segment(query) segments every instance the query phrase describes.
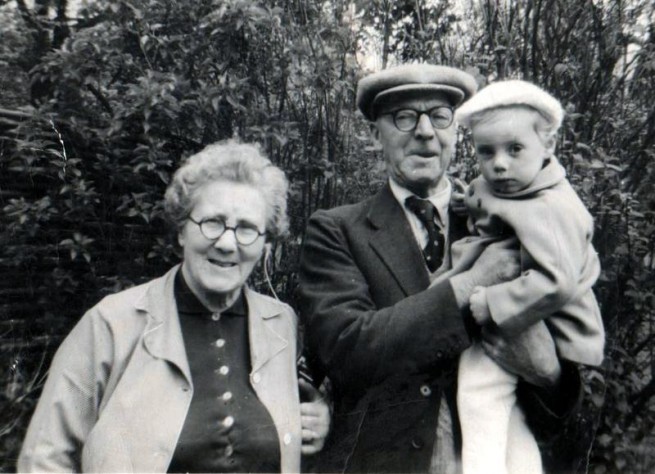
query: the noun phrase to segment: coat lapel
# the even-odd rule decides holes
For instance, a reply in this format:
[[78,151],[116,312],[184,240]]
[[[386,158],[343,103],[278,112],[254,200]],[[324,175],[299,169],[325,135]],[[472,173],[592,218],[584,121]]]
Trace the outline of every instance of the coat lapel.
[[423,261],[422,255],[403,210],[393,195],[387,183],[383,188],[373,199],[367,218],[374,230],[369,244],[379,256],[406,295],[414,294],[423,290],[429,285],[429,276]]
[[249,331],[252,372],[256,372],[271,359],[288,347],[289,342],[274,330],[274,319],[281,314],[281,306],[277,307],[247,287],[245,291],[246,300],[248,305],[248,327]]
[[148,315],[148,320],[143,338],[146,349],[154,357],[164,359],[177,366],[191,385],[191,375],[178,316],[173,287],[175,275],[180,265],[177,265],[161,278],[155,281],[142,298],[136,305],[138,310],[145,311]]

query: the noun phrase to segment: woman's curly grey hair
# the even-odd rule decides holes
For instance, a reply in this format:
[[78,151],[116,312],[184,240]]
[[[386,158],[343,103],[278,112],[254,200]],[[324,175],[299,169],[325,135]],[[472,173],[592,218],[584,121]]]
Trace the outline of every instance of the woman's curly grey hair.
[[189,157],[175,173],[165,193],[165,210],[168,217],[179,230],[185,223],[195,204],[195,194],[204,185],[217,181],[226,181],[249,185],[263,193],[267,208],[267,215],[266,231],[270,239],[282,237],[288,231],[287,203],[288,183],[284,172],[263,155],[258,146],[230,140],[209,145],[199,152]]

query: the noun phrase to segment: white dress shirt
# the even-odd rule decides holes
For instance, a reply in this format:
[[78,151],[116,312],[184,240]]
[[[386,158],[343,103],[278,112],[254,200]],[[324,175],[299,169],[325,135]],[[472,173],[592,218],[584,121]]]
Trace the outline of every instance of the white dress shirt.
[[[437,192],[425,198],[435,206],[439,219],[435,219],[435,223],[442,233],[444,237],[445,249],[448,249],[450,244],[448,237],[449,216],[448,212],[452,191],[452,185],[448,179],[442,177],[442,184]],[[417,215],[406,206],[405,202],[407,198],[415,194],[403,187],[390,178],[389,182],[392,193],[401,206],[410,225],[411,229],[420,249],[424,249],[428,242],[428,234],[426,229],[419,219]],[[434,272],[433,276],[441,273],[450,267],[450,252],[445,251],[443,257],[442,265]]]

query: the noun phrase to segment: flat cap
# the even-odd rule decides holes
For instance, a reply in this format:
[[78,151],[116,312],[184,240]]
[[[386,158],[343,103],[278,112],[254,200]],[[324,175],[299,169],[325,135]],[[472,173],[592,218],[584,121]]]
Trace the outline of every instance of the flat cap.
[[473,76],[461,70],[452,67],[422,64],[412,64],[389,68],[366,76],[359,81],[357,91],[357,106],[366,118],[371,121],[375,120],[376,105],[380,103],[383,98],[388,98],[393,95],[424,95],[428,97],[430,93],[437,92],[446,94],[454,108],[473,95],[477,89],[477,84]]
[[471,118],[478,113],[494,108],[513,106],[519,105],[528,106],[537,110],[558,130],[561,125],[564,115],[564,111],[559,101],[547,92],[534,84],[520,80],[507,80],[493,83],[485,87],[456,111],[456,119],[459,124],[466,127],[470,127]]

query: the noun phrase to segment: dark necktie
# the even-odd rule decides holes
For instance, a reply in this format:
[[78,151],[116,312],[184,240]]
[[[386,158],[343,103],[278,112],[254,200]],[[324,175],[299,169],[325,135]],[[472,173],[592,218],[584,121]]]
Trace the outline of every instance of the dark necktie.
[[440,267],[442,262],[445,242],[443,233],[435,223],[435,215],[436,211],[434,206],[429,200],[421,199],[415,196],[411,196],[406,199],[406,204],[408,208],[415,213],[426,229],[428,234],[428,241],[426,246],[423,250],[423,255],[425,259],[428,269],[433,272]]

